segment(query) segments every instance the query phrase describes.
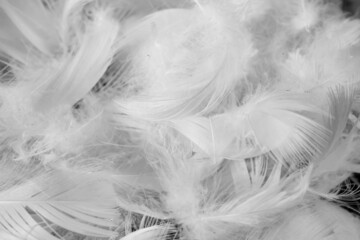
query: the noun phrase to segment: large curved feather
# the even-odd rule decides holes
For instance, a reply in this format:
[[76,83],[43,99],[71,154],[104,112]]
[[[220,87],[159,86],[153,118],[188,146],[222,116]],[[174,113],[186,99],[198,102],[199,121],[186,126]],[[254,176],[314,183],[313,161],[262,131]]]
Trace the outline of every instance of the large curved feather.
[[317,108],[306,102],[305,96],[292,94],[284,92],[277,93],[268,93],[254,96],[246,103],[231,112],[214,116],[209,118],[201,117],[186,118],[172,121],[173,127],[185,136],[200,148],[204,152],[212,156],[219,157],[224,157],[234,159],[243,159],[261,155],[268,152],[272,152],[280,161],[293,161],[296,159],[303,159],[304,156],[312,156],[320,152],[321,148],[325,143],[327,138],[327,129],[319,123],[309,117],[309,113],[314,113],[319,112]]
[[119,98],[117,102],[120,112],[126,113],[133,116],[149,120],[161,120],[202,113],[208,113],[215,109],[227,96],[232,88],[246,76],[250,61],[255,52],[251,42],[251,34],[240,24],[235,24],[215,6],[209,4],[200,8],[196,7],[189,9],[172,9],[160,11],[148,16],[125,32],[125,36],[121,44],[134,49],[129,58],[131,65],[124,74],[123,78],[128,80],[131,85],[137,85],[140,90],[128,99]]

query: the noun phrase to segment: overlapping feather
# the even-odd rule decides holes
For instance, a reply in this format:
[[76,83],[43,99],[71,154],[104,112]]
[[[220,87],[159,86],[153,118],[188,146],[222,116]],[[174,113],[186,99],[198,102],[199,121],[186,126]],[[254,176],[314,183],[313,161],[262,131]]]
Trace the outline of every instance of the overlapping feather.
[[[35,96],[39,96],[35,103],[35,109],[42,111],[47,111],[52,108],[62,105],[69,105],[71,106],[84,97],[100,79],[110,64],[112,57],[116,53],[115,42],[119,29],[119,24],[107,16],[112,13],[105,10],[99,10],[93,17],[94,19],[92,23],[88,24],[84,34],[79,37],[79,49],[59,61],[57,68],[55,72],[50,72],[43,77],[43,81],[39,82],[40,86],[33,89],[32,94]],[[87,50],[92,49],[92,51]]]
[[125,72],[123,77],[128,78],[129,84],[138,84],[138,92],[126,99],[119,98],[117,101],[120,111],[136,117],[152,120],[162,120],[191,114],[210,113],[223,101],[233,87],[244,80],[252,57],[256,53],[251,43],[251,36],[241,23],[236,23],[222,11],[209,3],[190,9],[172,9],[160,11],[148,16],[125,32],[125,37],[122,44],[133,50],[130,56],[130,66]]
[[[359,239],[359,220],[321,198],[339,198],[333,190],[353,172],[359,172],[359,161],[357,116],[349,126],[348,114],[357,107],[353,103],[358,93],[359,21],[345,18],[335,4],[325,1],[241,0],[151,1],[109,0],[105,1],[91,0],[40,1],[0,0],[0,59],[6,66],[0,77],[0,146],[2,173],[0,177],[0,237],[6,239],[67,239],[76,235],[63,236],[59,229],[94,238],[115,239],[117,231],[124,239],[249,239],[253,240],[290,239]],[[10,76],[10,81],[3,80],[3,72]]]
[[21,239],[25,238],[35,240],[48,239],[60,239],[52,225],[56,225],[80,234],[99,237],[108,237],[117,235],[114,231],[119,220],[117,209],[116,196],[114,190],[110,184],[95,175],[87,174],[81,174],[77,175],[76,172],[55,171],[51,171],[29,180],[26,183],[15,185],[8,189],[3,190],[0,197],[1,215],[0,221],[1,225],[1,232],[5,232]]
[[[162,180],[161,184],[165,190],[164,201],[166,210],[181,223],[187,236],[197,239],[219,239],[238,230],[250,227],[267,225],[276,218],[277,214],[296,205],[302,197],[307,192],[309,181],[307,174],[299,172],[288,175],[284,173],[282,164],[274,162],[270,159],[264,158],[258,158],[247,161],[246,167],[238,168],[243,171],[230,171],[233,177],[229,177],[229,172],[237,162],[227,160],[222,163],[216,163],[211,167],[195,155],[191,157],[181,154],[181,147],[172,148],[172,143],[167,143],[171,146],[162,152],[164,159],[159,156],[154,166]],[[176,159],[170,158],[177,155]],[[209,175],[209,171],[214,173]]]
[[321,147],[326,141],[327,129],[310,116],[319,111],[315,106],[311,106],[303,96],[291,94],[284,92],[275,93],[269,93],[256,95],[243,105],[233,110],[223,114],[215,115],[209,118],[201,117],[188,118],[172,121],[174,128],[188,138],[204,152],[211,156],[235,159],[239,158],[241,159],[255,157],[271,151],[280,161],[291,158],[296,159],[303,158],[304,155],[310,156],[319,152]]

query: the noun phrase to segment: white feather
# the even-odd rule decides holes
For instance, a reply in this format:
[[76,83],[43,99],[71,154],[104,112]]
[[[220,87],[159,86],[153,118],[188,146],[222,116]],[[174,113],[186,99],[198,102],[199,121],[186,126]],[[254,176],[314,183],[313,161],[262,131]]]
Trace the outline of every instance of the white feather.
[[5,57],[10,57],[18,61],[22,61],[27,58],[26,57],[27,50],[26,46],[23,42],[25,41],[23,36],[22,35],[16,28],[16,27],[11,21],[1,8],[0,9],[0,20],[2,33],[0,37],[1,56]]
[[360,221],[349,213],[339,207],[324,201],[315,200],[316,202],[308,206],[301,207],[298,209],[289,213],[282,222],[277,226],[270,228],[271,230],[259,239],[270,240],[286,240],[284,239],[299,240],[351,240],[360,239],[360,232],[358,228]]
[[[346,87],[350,81],[356,89],[359,79],[360,30],[359,20],[345,19],[333,0],[180,0],[31,0],[0,0],[0,61],[5,61],[0,70],[0,240],[50,240],[76,238],[78,233],[87,239],[118,239],[117,232],[125,239],[183,239],[206,240],[231,239],[264,240],[312,240],[359,239],[358,220],[338,207],[318,198],[339,199],[341,193],[330,191],[354,172],[360,172],[358,118],[355,110],[351,126],[348,117],[356,93]],[[328,87],[339,85],[339,89],[332,90],[328,99]],[[61,229],[70,233],[64,237]]]
[[186,9],[175,9],[160,11],[147,17],[126,32],[123,44],[134,49],[130,57],[131,68],[124,74],[124,78],[129,78],[129,84],[139,86],[140,92],[126,99],[120,97],[117,101],[120,111],[138,117],[153,120],[162,120],[191,114],[208,113],[213,110],[230,94],[230,90],[246,76],[250,61],[255,52],[251,43],[251,36],[241,24],[236,24],[229,18],[211,5],[205,5],[200,8]]
[[35,109],[45,112],[60,105],[64,105],[71,106],[86,95],[91,89],[100,79],[110,64],[112,58],[116,51],[115,45],[115,41],[118,34],[119,24],[109,17],[110,12],[106,10],[97,10],[94,15],[94,21],[88,25],[84,34],[79,40],[79,49],[74,53],[65,56],[60,60],[52,71],[55,72],[48,72],[45,76],[41,76],[41,80],[37,82],[41,85],[35,88],[32,93],[36,99],[35,103]]
[[[201,163],[205,160],[196,159],[196,155],[191,158],[181,155],[175,160],[171,156],[179,154],[180,149],[169,148],[169,153],[163,151],[164,159],[159,156],[155,168],[159,174],[160,182],[166,192],[164,196],[166,209],[183,225],[187,235],[193,236],[197,239],[217,239],[225,236],[240,228],[261,226],[276,218],[277,213],[298,203],[306,192],[308,187],[308,176],[301,173],[294,173],[288,176],[282,176],[282,166],[279,162],[270,167],[270,159],[262,158],[251,160],[248,171],[248,180],[243,182],[238,181],[234,182],[228,176],[228,172],[217,163],[214,167],[219,166],[217,171],[213,171],[215,175],[207,176],[209,169]],[[243,189],[240,195],[233,193],[237,189]],[[237,173],[245,178],[243,170]]]
[[146,228],[141,229],[134,232],[120,239],[121,240],[163,240],[168,239],[167,236],[168,233],[171,228],[170,227],[165,225],[166,226],[154,226]]
[[227,113],[218,115],[208,118],[189,118],[171,121],[176,129],[199,147],[203,151],[211,156],[220,157],[225,157],[234,159],[238,158],[242,159],[261,155],[267,152],[272,152],[277,156],[279,160],[291,161],[291,158],[303,159],[304,154],[310,156],[319,152],[326,139],[326,129],[314,120],[308,117],[319,110],[310,104],[306,103],[305,96],[279,92],[281,93],[270,93],[254,96],[246,103],[242,106]]
[[79,154],[85,149],[92,145],[97,145],[101,142],[108,141],[110,137],[109,132],[111,126],[107,127],[102,126],[109,120],[107,116],[103,114],[103,111],[98,104],[94,104],[94,99],[88,98],[83,101],[84,105],[77,116],[71,109],[58,108],[48,115],[43,115],[33,112],[31,100],[25,96],[27,93],[28,88],[17,86],[16,88],[0,89],[0,93],[2,97],[2,106],[0,110],[1,119],[0,124],[0,141],[7,143],[7,147],[19,155],[14,159],[27,161],[36,156],[40,161],[49,162],[64,154]]
[[287,89],[294,91],[309,92],[313,92],[313,101],[319,106],[326,108],[327,88],[336,86],[340,84],[359,83],[359,67],[358,69],[359,62],[358,58],[359,52],[357,45],[359,42],[360,27],[358,20],[348,20],[342,19],[336,15],[334,17],[326,20],[323,27],[318,29],[312,34],[310,34],[293,49],[289,49],[284,62],[280,70],[283,79],[280,83],[288,82]]
[[[243,182],[234,182],[234,184],[243,185],[243,190],[242,194],[233,196],[223,187],[218,189],[214,189],[212,193],[214,202],[205,203],[203,212],[200,218],[203,224],[211,226],[215,228],[220,222],[242,226],[263,226],[273,219],[276,219],[277,213],[282,211],[295,205],[301,200],[308,188],[308,176],[301,173],[293,173],[288,176],[282,176],[283,167],[278,162],[271,166],[271,160],[264,158],[250,160],[248,173],[251,184],[247,184]],[[222,201],[220,205],[216,204],[218,200]],[[237,173],[242,175],[242,172]]]
[[315,166],[312,175],[314,183],[314,189],[324,194],[328,193],[334,188],[351,175],[351,172],[358,172],[359,168],[356,163],[352,163],[352,155],[358,148],[359,142],[355,140],[356,136],[358,135],[356,126],[351,127],[350,132],[347,136],[344,137],[344,133],[351,109],[354,99],[354,89],[350,89],[351,85],[344,87],[339,87],[329,91],[330,111],[330,115],[327,119],[327,128],[331,130],[332,134],[329,137],[328,144],[325,146],[321,156],[314,162]]
[[296,15],[292,18],[291,25],[293,30],[298,31],[306,30],[308,31],[317,24],[319,23],[321,15],[320,16],[322,8],[320,7],[321,1],[305,0],[302,0],[298,1],[298,7]]
[[[71,231],[86,235],[100,237],[109,237],[117,234],[110,228],[115,228],[118,218],[116,207],[115,194],[111,186],[104,180],[90,174],[82,174],[78,175],[74,172],[51,171],[29,180],[26,183],[14,186],[9,189],[4,190],[0,193],[1,231],[6,232],[17,237],[38,240],[60,239],[56,235],[52,235],[40,224],[48,221]],[[34,214],[40,218],[39,222],[34,219]]]
[[[271,9],[272,5],[272,1],[260,0],[232,0],[230,5],[228,4],[231,9],[237,14],[239,15],[240,19],[241,20],[250,23],[254,21],[258,20],[265,16]],[[231,12],[231,10],[228,11]]]
[[[44,5],[40,0],[29,1],[13,0],[1,0],[0,3],[1,13],[5,13],[17,29],[7,30],[10,35],[6,37],[18,41],[18,45],[22,48],[24,43],[21,43],[21,39],[25,39],[44,54],[51,56],[60,49],[59,42],[59,35],[57,31],[57,21],[55,17]],[[8,22],[5,21],[0,24],[5,25],[3,29],[9,29]],[[25,61],[26,52],[23,52],[24,56],[21,60]],[[16,40],[16,36],[21,38]]]

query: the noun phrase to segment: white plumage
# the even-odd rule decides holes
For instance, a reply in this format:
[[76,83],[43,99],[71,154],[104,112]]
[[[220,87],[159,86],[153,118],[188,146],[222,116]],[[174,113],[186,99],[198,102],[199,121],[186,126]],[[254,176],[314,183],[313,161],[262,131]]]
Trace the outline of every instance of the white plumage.
[[122,240],[172,239],[197,240],[243,239],[250,240],[360,240],[360,223],[356,208],[350,204],[358,198],[358,184],[353,175],[360,172],[359,129],[359,105],[360,21],[341,12],[341,0],[49,0],[0,0],[0,238],[6,240],[93,240],[97,239]]

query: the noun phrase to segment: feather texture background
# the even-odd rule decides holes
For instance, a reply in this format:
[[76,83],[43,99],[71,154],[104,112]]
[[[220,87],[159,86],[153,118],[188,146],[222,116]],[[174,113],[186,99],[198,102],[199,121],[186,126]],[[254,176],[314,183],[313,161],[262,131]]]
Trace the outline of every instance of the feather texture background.
[[0,239],[9,240],[154,240],[215,240],[228,239],[259,240],[360,240],[360,226],[358,202],[360,185],[356,178],[360,170],[360,104],[359,100],[360,22],[349,1],[330,0],[36,0],[0,0]]

